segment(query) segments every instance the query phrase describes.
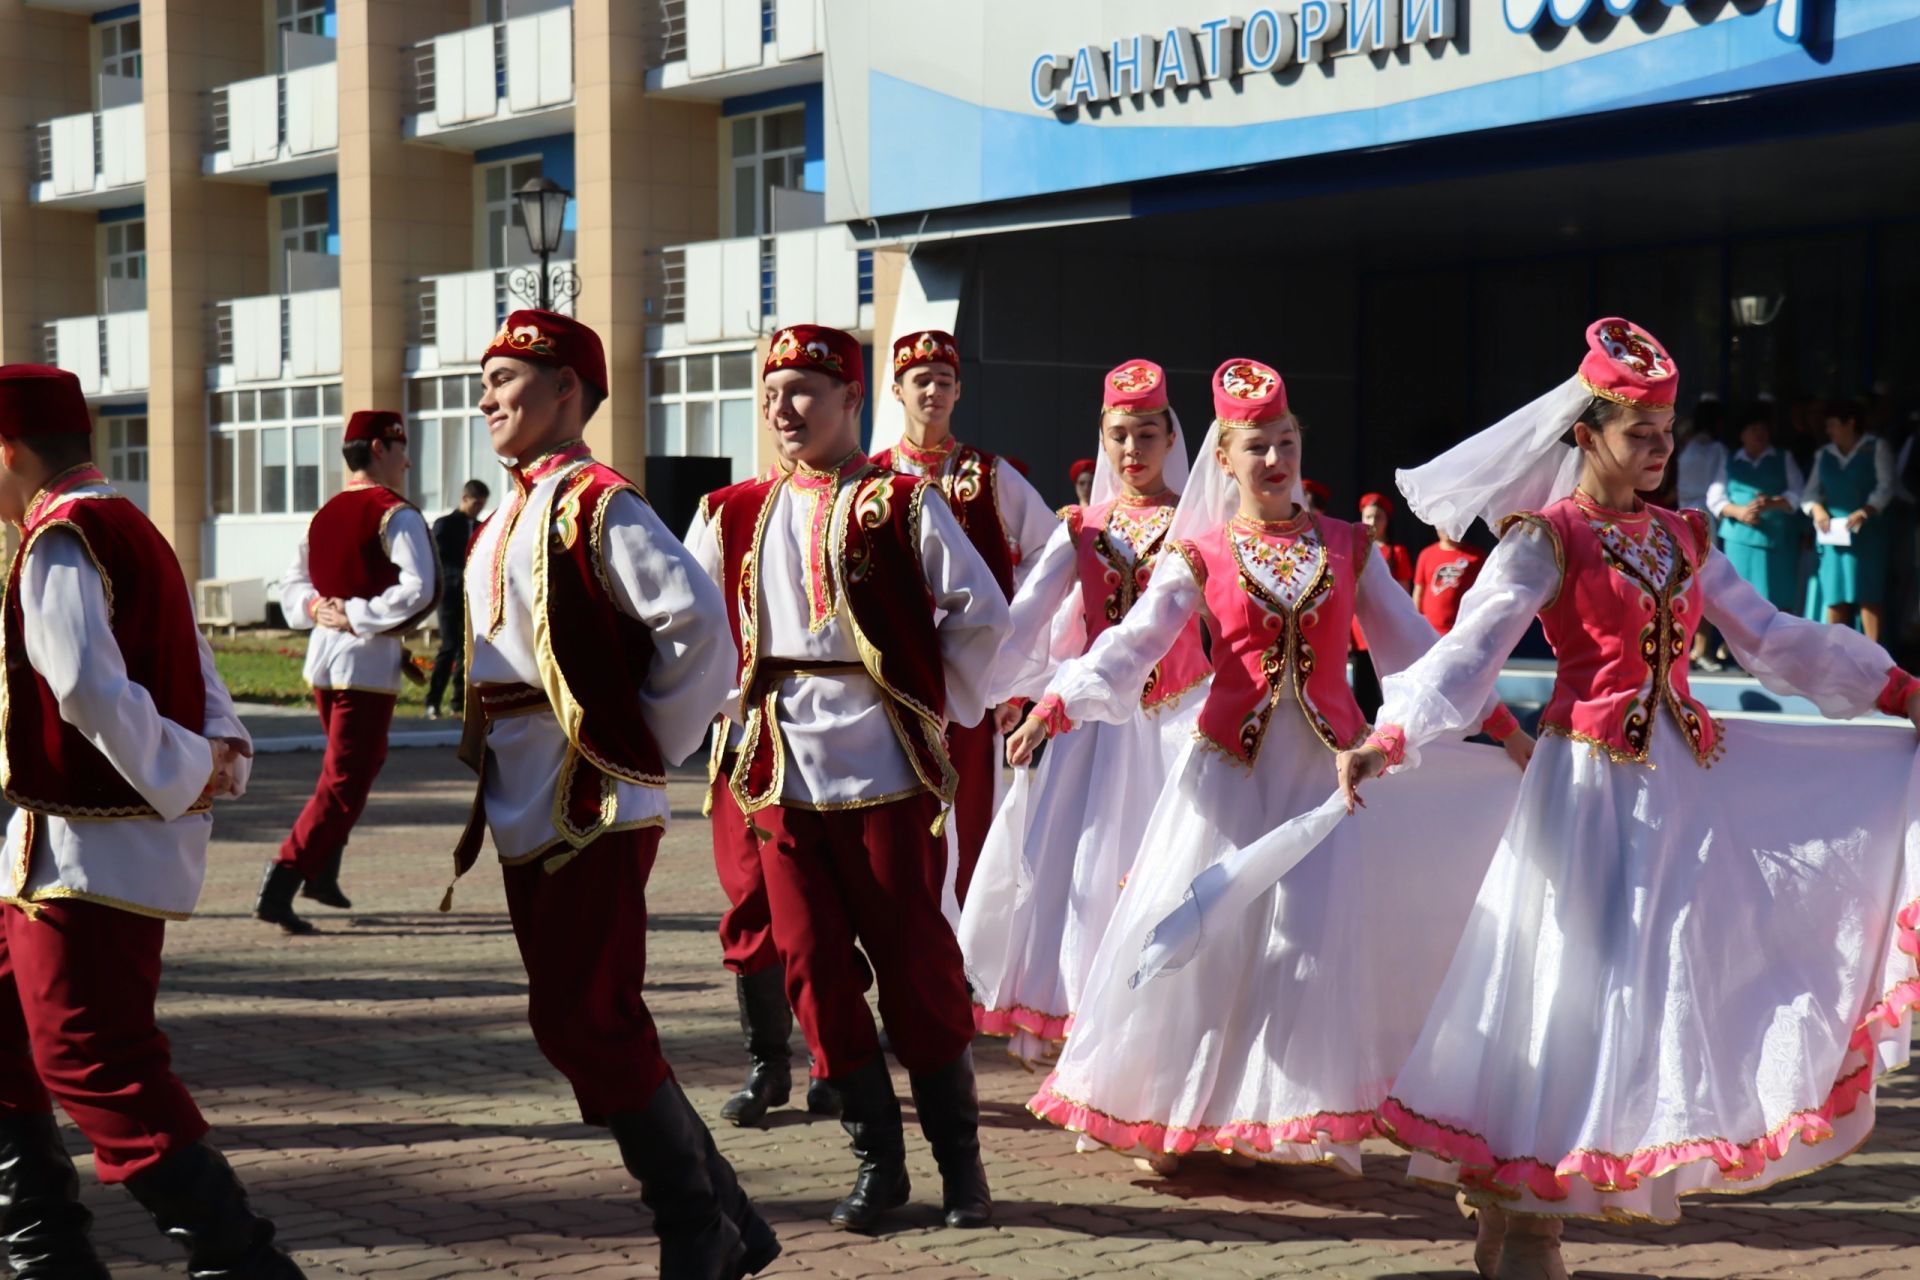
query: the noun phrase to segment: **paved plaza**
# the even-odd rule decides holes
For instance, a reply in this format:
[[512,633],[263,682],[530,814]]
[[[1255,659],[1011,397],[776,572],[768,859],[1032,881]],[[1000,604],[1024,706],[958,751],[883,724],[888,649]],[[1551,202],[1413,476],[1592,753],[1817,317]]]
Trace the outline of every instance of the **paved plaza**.
[[[258,872],[310,787],[320,760],[313,752],[261,756],[248,798],[221,809],[201,915],[170,933],[160,1020],[220,1142],[311,1277],[654,1276],[648,1219],[607,1135],[579,1123],[565,1084],[542,1061],[523,1023],[525,990],[495,866],[485,860],[460,885],[451,914],[436,912],[472,782],[446,749],[396,750],[350,849],[344,878],[354,912],[314,911],[327,933],[293,940],[249,918]],[[1467,1276],[1470,1229],[1446,1199],[1401,1183],[1402,1161],[1382,1144],[1358,1181],[1319,1169],[1234,1169],[1207,1158],[1165,1182],[1113,1154],[1074,1155],[1071,1138],[1030,1118],[1022,1105],[1038,1081],[983,1039],[978,1046],[987,1163],[998,1203],[995,1228],[969,1233],[936,1226],[937,1176],[908,1114],[915,1201],[886,1236],[870,1240],[827,1229],[825,1217],[853,1170],[838,1124],[783,1110],[762,1130],[715,1129],[719,1142],[786,1246],[770,1276],[1040,1279],[1086,1276]],[[1697,1203],[1679,1228],[1571,1228],[1567,1259],[1586,1277],[1856,1277],[1920,1275],[1920,1097],[1905,1076],[1889,1080],[1879,1133],[1849,1162],[1764,1196]],[[712,1117],[743,1071],[730,978],[721,970],[714,926],[723,901],[714,880],[695,776],[674,780],[675,822],[654,875],[648,948],[650,999],[673,1063],[699,1110]],[[102,1191],[80,1156],[103,1256],[127,1279],[184,1274],[177,1254],[123,1193]]]

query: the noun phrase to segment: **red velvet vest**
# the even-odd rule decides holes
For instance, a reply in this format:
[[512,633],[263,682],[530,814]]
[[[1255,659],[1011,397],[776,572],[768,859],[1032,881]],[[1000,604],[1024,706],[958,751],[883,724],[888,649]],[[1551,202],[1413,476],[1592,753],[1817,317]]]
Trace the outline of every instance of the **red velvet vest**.
[[[1111,543],[1107,528],[1113,512],[1122,507],[1117,501],[1087,507],[1069,506],[1061,512],[1074,543],[1088,645],[1123,618],[1147,587],[1166,545],[1165,529],[1139,552],[1138,558],[1130,564]],[[1150,672],[1142,692],[1142,707],[1150,711],[1180,697],[1205,679],[1210,669],[1201,641],[1197,617],[1188,622],[1165,657]]]
[[[937,484],[966,534],[1009,600],[1013,597],[1016,560],[999,514],[996,456],[973,446],[956,443],[942,464],[934,466],[924,478]],[[885,449],[871,459],[879,467],[895,469],[899,461],[896,449]]]
[[[1227,525],[1176,545],[1202,586],[1212,641],[1213,681],[1196,729],[1203,740],[1250,766],[1257,758],[1268,725],[1284,698],[1291,697],[1317,736],[1333,751],[1354,746],[1369,730],[1346,679],[1345,664],[1356,591],[1355,571],[1371,553],[1365,527],[1324,516],[1314,516],[1320,539],[1309,584],[1291,610],[1243,570]],[[1383,572],[1385,564],[1365,568],[1366,572]]]
[[[191,598],[177,559],[163,537],[136,505],[117,494],[74,495],[75,487],[105,483],[91,466],[68,471],[48,486],[30,507],[8,577],[0,658],[6,682],[6,712],[0,740],[0,772],[7,800],[26,811],[89,819],[158,818],[158,814],[79,731],[62,719],[51,687],[29,664],[25,643],[25,618],[19,590],[27,557],[42,536],[55,529],[79,537],[104,582],[112,631],[131,681],[146,689],[160,715],[196,733],[204,729],[206,696]],[[202,801],[191,810],[202,813],[209,806]]]
[[1608,552],[1595,529],[1571,497],[1537,512],[1517,513],[1502,523],[1502,533],[1517,520],[1534,524],[1550,537],[1563,575],[1558,593],[1539,613],[1557,661],[1556,685],[1540,720],[1541,729],[1587,743],[1619,762],[1647,762],[1654,715],[1664,706],[1675,719],[1699,763],[1710,764],[1720,750],[1720,731],[1709,713],[1689,692],[1686,655],[1701,620],[1702,594],[1697,575],[1712,543],[1704,514],[1649,506],[1647,512],[1671,538],[1678,553],[1668,583],[1652,583],[1635,567]]
[[[930,599],[918,553],[922,503],[939,500],[929,481],[896,473],[856,454],[836,492],[828,536],[832,553],[827,571],[865,669],[887,699],[894,732],[921,783],[950,807],[957,780],[944,741],[945,677]],[[760,684],[758,562],[765,524],[788,477],[781,475],[747,481],[709,495],[705,504],[718,541],[733,633],[740,659],[743,735],[730,785],[744,815],[780,802],[782,748],[775,720],[775,682]]]
[[[312,518],[307,531],[309,579],[321,596],[342,599],[371,599],[399,582],[399,570],[390,558],[387,528],[394,515],[402,509],[417,510],[404,497],[380,484],[350,487],[328,500]],[[394,631],[406,631],[435,610],[438,598],[437,591],[421,610]]]

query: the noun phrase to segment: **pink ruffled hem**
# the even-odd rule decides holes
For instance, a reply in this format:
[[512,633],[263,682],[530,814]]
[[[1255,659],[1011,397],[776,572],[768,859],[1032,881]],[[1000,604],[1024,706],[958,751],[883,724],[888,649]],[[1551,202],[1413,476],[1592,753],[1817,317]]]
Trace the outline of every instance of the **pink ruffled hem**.
[[1022,1032],[1044,1041],[1064,1042],[1073,1026],[1073,1015],[1054,1015],[1019,1006],[1002,1009],[987,1009],[977,1003],[972,1006],[976,1033],[1008,1039]]
[[[1740,1143],[1724,1139],[1701,1139],[1665,1144],[1623,1155],[1594,1151],[1573,1151],[1553,1165],[1528,1157],[1496,1157],[1484,1138],[1411,1111],[1390,1095],[1379,1111],[1379,1131],[1400,1146],[1454,1163],[1460,1185],[1509,1197],[1524,1189],[1545,1202],[1566,1199],[1569,1179],[1580,1176],[1603,1193],[1637,1191],[1642,1179],[1661,1177],[1686,1164],[1711,1160],[1729,1182],[1759,1179],[1798,1140],[1813,1145],[1834,1136],[1834,1122],[1848,1116],[1872,1088],[1877,1072],[1873,1052],[1877,1040],[1920,1003],[1920,977],[1897,984],[1863,1016],[1850,1039],[1850,1049],[1867,1055],[1867,1061],[1838,1081],[1820,1107],[1795,1113],[1762,1137]],[[1920,901],[1906,904],[1896,918],[1899,950],[1920,959]]]
[[1186,1154],[1201,1148],[1270,1154],[1286,1146],[1309,1146],[1328,1142],[1339,1145],[1355,1145],[1378,1133],[1374,1113],[1321,1113],[1270,1122],[1239,1121],[1217,1126],[1169,1126],[1157,1122],[1121,1120],[1054,1091],[1055,1076],[1050,1076],[1027,1106],[1037,1117],[1073,1132],[1086,1133],[1109,1148],[1123,1151],[1139,1145],[1158,1153]]

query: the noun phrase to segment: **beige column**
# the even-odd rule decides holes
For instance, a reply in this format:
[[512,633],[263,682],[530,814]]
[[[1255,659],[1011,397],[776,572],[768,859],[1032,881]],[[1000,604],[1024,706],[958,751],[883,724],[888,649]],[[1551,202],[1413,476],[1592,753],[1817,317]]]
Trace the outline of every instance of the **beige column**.
[[93,314],[99,310],[94,257],[97,211],[43,207],[29,202],[33,176],[30,130],[40,122],[93,109],[90,92],[90,24],[85,16],[0,4],[0,140],[0,256],[0,358],[7,362],[42,362],[46,357],[41,326],[52,319]]
[[576,313],[603,337],[609,365],[610,397],[588,428],[588,439],[598,455],[643,484],[646,447],[645,303],[653,265],[647,252],[668,245],[714,238],[718,233],[717,104],[666,99],[645,95],[645,7],[628,0],[575,0],[575,154],[578,207],[578,267],[582,286]]
[[266,188],[207,182],[202,176],[207,93],[212,87],[262,73],[263,7],[226,0],[146,0],[142,7],[144,93],[147,140],[146,208],[148,253],[150,510],[154,521],[171,542],[190,582],[201,575],[201,529],[207,513],[207,369],[211,303],[216,299],[262,293],[267,289]]
[[405,54],[417,42],[471,25],[467,0],[342,0],[338,6],[339,146],[338,154],[343,384],[344,408],[383,407],[404,410],[404,355],[413,333],[420,277],[469,269],[472,216],[472,161],[469,155],[403,142],[400,121],[412,108],[413,87]]

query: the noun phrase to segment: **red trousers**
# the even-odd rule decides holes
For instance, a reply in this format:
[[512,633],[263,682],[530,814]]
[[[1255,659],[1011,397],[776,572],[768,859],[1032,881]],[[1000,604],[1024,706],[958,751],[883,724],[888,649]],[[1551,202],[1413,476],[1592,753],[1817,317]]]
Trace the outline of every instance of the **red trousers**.
[[955,824],[955,838],[958,857],[955,887],[958,902],[963,905],[994,817],[996,785],[1001,765],[1002,739],[994,723],[991,706],[979,724],[971,728],[951,724],[947,731],[948,752],[957,774],[957,790],[951,819]]
[[397,699],[397,695],[356,690],[315,689],[315,702],[327,740],[318,784],[281,847],[278,862],[295,864],[305,879],[312,880],[323,871],[332,857],[343,849],[364,808],[372,786],[387,758],[389,728]]
[[570,1081],[584,1122],[604,1125],[612,1113],[641,1109],[671,1074],[645,999],[646,886],[663,833],[658,826],[605,834],[549,872],[564,851],[502,868],[510,918],[529,981],[528,1024],[543,1055]]
[[762,867],[759,843],[740,812],[723,772],[711,785],[711,835],[716,873],[730,906],[720,919],[718,930],[725,967],[738,976],[747,976],[780,963],[773,936],[771,913]]
[[880,1009],[896,1058],[910,1071],[932,1070],[951,1062],[972,1042],[973,1024],[959,944],[941,912],[939,888],[944,875],[945,841],[929,831],[941,808],[936,797],[926,793],[874,807],[824,812],[782,807],[765,808],[753,816],[772,836],[761,844],[762,862],[776,945],[785,964],[788,996],[817,1062],[815,1073],[829,1079],[857,1069],[879,1052],[877,1033],[863,994],[868,981],[855,948],[856,940],[872,964]]
[[171,1068],[169,1041],[156,1025],[155,1012],[165,922],[92,902],[55,900],[36,905],[37,919],[12,904],[0,908],[0,1114],[49,1114],[56,1099],[92,1146],[101,1182],[120,1183],[203,1136],[209,1127]]

